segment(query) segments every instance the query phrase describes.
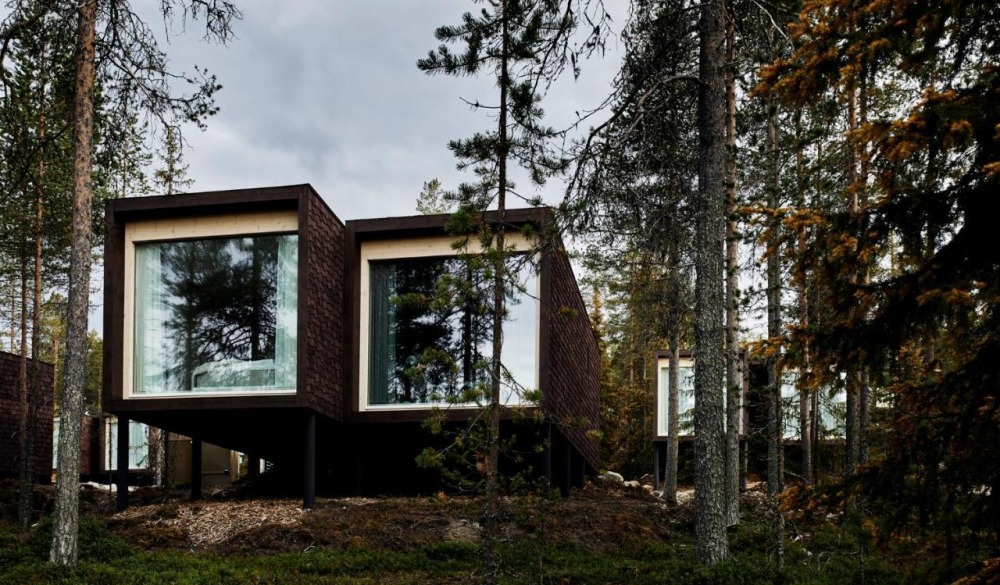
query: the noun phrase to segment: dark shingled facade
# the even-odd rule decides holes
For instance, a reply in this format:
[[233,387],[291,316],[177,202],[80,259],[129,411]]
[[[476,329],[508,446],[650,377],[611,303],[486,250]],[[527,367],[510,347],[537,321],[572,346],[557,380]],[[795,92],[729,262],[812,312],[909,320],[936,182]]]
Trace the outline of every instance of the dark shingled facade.
[[[20,390],[21,356],[5,352],[0,352],[0,455],[0,477],[17,477],[20,472],[20,430],[21,394]],[[49,483],[51,478],[53,446],[53,368],[51,364],[39,363],[39,394],[35,396],[37,407],[34,432],[35,442],[35,470],[36,482]],[[29,384],[33,361],[29,359],[27,363]]]
[[[445,235],[446,215],[389,218],[341,222],[309,185],[291,186],[108,201],[105,280],[105,409],[109,412],[270,460],[282,468],[301,471],[308,503],[310,485],[320,482],[342,491],[399,491],[422,484],[398,479],[425,476],[413,464],[413,450],[429,441],[419,425],[428,415],[428,409],[366,410],[359,408],[359,336],[361,247],[368,241],[400,241]],[[167,218],[196,218],[214,215],[296,210],[299,236],[297,385],[295,394],[186,396],[131,399],[123,393],[125,230],[128,223]],[[537,468],[563,487],[581,483],[585,472],[599,468],[597,441],[600,361],[596,342],[567,257],[560,245],[551,245],[541,252],[538,372],[547,423],[533,423],[538,434],[552,439]],[[528,224],[543,229],[550,220],[550,211],[542,209],[508,210],[506,220],[512,231]],[[454,407],[447,414],[457,425],[474,411]]]

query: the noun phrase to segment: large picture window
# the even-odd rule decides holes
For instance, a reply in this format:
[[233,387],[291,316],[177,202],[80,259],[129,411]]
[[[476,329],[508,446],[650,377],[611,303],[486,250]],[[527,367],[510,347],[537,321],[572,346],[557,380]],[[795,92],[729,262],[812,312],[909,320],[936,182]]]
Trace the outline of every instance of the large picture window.
[[[485,389],[489,381],[492,350],[492,276],[483,264],[461,256],[426,256],[420,257],[373,259],[367,262],[367,322],[362,341],[367,349],[362,379],[363,407],[414,407],[447,404],[470,404],[482,399],[478,393]],[[503,324],[503,348],[501,358],[505,373],[501,386],[501,402],[510,405],[524,403],[524,390],[533,390],[537,383],[537,276],[527,256],[517,254],[511,268],[510,283],[506,296],[506,317]]]
[[298,238],[296,234],[219,237],[135,243],[134,253],[134,314],[132,395],[144,395],[295,390],[296,380]]

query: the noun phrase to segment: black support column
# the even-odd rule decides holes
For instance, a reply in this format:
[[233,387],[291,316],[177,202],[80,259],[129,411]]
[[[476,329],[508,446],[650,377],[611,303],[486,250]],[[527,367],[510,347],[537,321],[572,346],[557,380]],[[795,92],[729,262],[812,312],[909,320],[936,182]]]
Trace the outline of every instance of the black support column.
[[261,459],[256,456],[248,456],[247,462],[248,468],[248,476],[251,478],[255,478],[259,477],[260,471],[260,465]]
[[654,441],[653,446],[653,486],[654,490],[659,490],[660,472],[660,443]]
[[552,424],[546,422],[544,432],[544,450],[542,454],[542,472],[548,486],[553,485],[553,477],[552,473],[553,469],[553,447]]
[[306,415],[304,439],[303,486],[303,509],[313,509],[315,504],[316,484],[316,413],[310,410]]
[[586,462],[581,452],[578,452],[571,444],[571,483],[574,488],[583,488],[586,475]]
[[117,469],[116,478],[116,487],[117,491],[116,504],[117,511],[124,511],[128,506],[128,482],[129,460],[129,438],[130,422],[127,417],[119,416],[117,419],[117,438],[116,465]]

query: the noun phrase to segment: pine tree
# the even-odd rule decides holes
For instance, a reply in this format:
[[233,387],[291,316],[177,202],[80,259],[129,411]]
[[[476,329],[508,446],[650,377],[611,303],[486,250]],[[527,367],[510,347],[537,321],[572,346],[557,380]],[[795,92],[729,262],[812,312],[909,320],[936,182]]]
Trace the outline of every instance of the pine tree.
[[725,8],[722,0],[706,0],[702,2],[699,26],[700,55],[699,64],[698,121],[699,140],[698,161],[698,196],[695,206],[695,342],[698,354],[695,364],[695,436],[694,442],[696,539],[695,555],[700,563],[713,564],[723,561],[729,555],[726,532],[725,441],[723,399],[725,356],[723,322],[725,303],[723,294],[725,247],[725,181],[726,149],[725,45],[726,27]]
[[[484,581],[493,584],[499,579],[500,563],[498,552],[500,435],[503,329],[506,295],[510,287],[505,217],[509,197],[517,196],[512,178],[510,161],[516,161],[524,168],[532,184],[542,185],[549,176],[564,169],[567,163],[554,153],[549,143],[559,133],[541,124],[542,110],[540,106],[543,90],[564,70],[570,59],[572,33],[576,24],[575,0],[492,0],[477,14],[465,13],[460,25],[439,27],[435,34],[442,44],[417,64],[424,72],[454,75],[474,75],[483,72],[494,77],[498,91],[495,106],[486,106],[476,102],[476,107],[489,107],[496,116],[496,129],[462,140],[451,141],[449,147],[460,161],[459,168],[471,168],[477,175],[478,183],[462,185],[458,190],[459,210],[453,223],[466,233],[483,218],[487,209],[494,209],[494,216],[479,229],[492,273],[492,352],[486,400],[487,418],[485,480],[487,508],[484,514]],[[453,53],[449,45],[462,44],[461,52]]]
[[160,156],[163,166],[153,172],[154,186],[163,194],[170,195],[178,193],[189,188],[195,181],[187,177],[188,165],[183,162],[183,141],[179,125],[170,124],[165,127]]

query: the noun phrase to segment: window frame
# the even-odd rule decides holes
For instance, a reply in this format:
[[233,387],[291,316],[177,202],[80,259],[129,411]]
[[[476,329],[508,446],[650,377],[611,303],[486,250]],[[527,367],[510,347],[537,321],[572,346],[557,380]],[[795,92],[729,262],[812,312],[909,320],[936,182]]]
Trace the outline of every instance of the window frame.
[[[434,408],[457,409],[479,408],[480,404],[438,402],[395,404],[369,404],[369,378],[371,283],[370,262],[456,256],[464,254],[483,254],[485,249],[478,238],[471,237],[464,248],[456,250],[453,246],[457,240],[453,235],[420,238],[364,241],[360,243],[359,279],[358,344],[358,375],[357,396],[358,412],[414,411],[427,411]],[[533,388],[538,388],[540,383],[541,283],[541,275],[536,273],[535,290],[527,292],[535,302],[534,369]],[[506,233],[506,245],[512,253],[531,253],[532,247],[529,238],[520,232]],[[537,406],[535,402],[520,399],[508,405],[519,407]],[[537,254],[533,260],[536,266],[539,258]]]
[[[656,377],[655,381],[657,394],[656,399],[656,438],[660,439],[669,438],[668,402],[669,398],[669,382],[665,377],[665,370],[669,370],[670,362],[669,357],[661,356],[656,359]],[[746,406],[746,398],[745,391],[741,388],[740,395],[740,412],[739,435],[743,435],[746,431],[743,413]],[[678,356],[678,369],[690,368],[694,372],[696,357],[688,355]],[[689,409],[678,411],[679,417],[683,417],[686,413],[690,413],[693,421],[695,405],[694,397],[692,396]],[[694,431],[686,432],[679,429],[677,437],[694,437]],[[723,388],[723,407],[725,412],[728,396],[728,388]],[[725,427],[726,421],[724,416],[723,423]]]
[[[134,393],[135,326],[136,244],[159,243],[177,240],[265,236],[270,235],[298,235],[299,256],[300,260],[297,270],[300,282],[303,271],[301,263],[303,242],[299,228],[299,216],[297,210],[267,212],[228,214],[147,220],[126,223],[124,231],[124,254],[122,320],[122,399],[127,400],[158,400],[162,399],[273,396],[295,395],[301,382],[301,372],[296,371],[296,387],[292,389],[231,391],[208,391],[170,392],[154,394]],[[300,311],[303,291],[297,290],[296,311]],[[296,351],[297,357],[301,349],[297,344]],[[300,360],[296,357],[296,370]]]

